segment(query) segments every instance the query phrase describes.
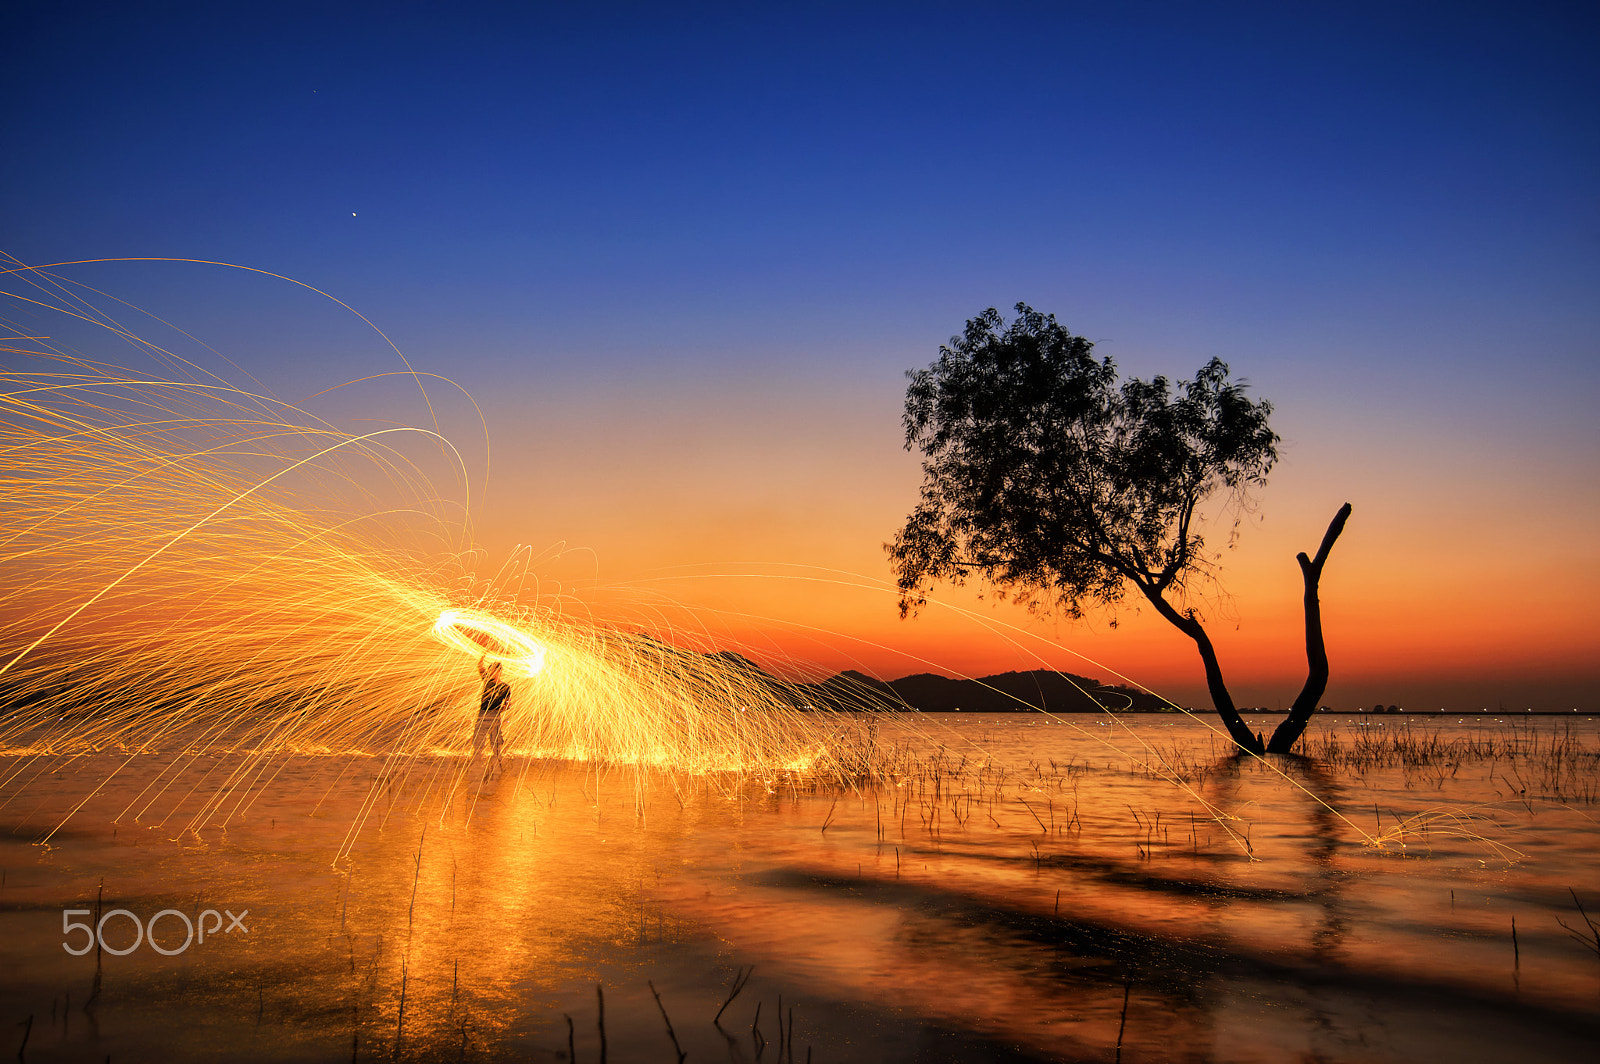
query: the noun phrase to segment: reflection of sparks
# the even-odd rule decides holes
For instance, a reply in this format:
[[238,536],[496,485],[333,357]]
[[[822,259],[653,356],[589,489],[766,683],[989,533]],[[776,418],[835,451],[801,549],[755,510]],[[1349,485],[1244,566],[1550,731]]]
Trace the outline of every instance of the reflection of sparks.
[[468,610],[444,610],[433,627],[433,634],[445,642],[472,654],[476,654],[509,667],[509,671],[530,677],[538,674],[545,665],[545,648],[518,629],[480,611]]

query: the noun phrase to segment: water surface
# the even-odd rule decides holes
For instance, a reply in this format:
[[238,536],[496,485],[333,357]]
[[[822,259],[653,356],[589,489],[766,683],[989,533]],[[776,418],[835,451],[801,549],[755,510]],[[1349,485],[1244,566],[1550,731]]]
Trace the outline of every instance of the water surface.
[[[259,763],[242,754],[90,754],[65,763],[7,755],[0,816],[0,1031],[28,1037],[27,1060],[172,1059],[565,1059],[569,1036],[580,1060],[600,1055],[600,984],[609,1060],[674,1060],[662,1007],[681,1046],[696,1060],[1220,1060],[1586,1060],[1600,1031],[1600,958],[1560,925],[1586,930],[1568,888],[1600,917],[1595,719],[1423,721],[1339,717],[1314,721],[1310,759],[1234,759],[1207,723],[1162,716],[926,715],[858,723],[853,739],[908,774],[874,787],[820,788],[784,776],[740,782],[512,758],[502,779],[469,787],[459,759],[306,754]],[[238,928],[166,957],[135,938],[129,917],[108,919],[105,951],[65,952],[63,909],[157,913],[247,912]],[[171,951],[185,942],[184,924],[164,916],[155,941]],[[755,972],[715,1027],[711,1022],[738,972]]]

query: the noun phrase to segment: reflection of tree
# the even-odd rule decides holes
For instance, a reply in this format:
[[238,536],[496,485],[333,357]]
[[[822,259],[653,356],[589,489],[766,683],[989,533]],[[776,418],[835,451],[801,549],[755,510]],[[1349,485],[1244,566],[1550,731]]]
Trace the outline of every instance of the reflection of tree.
[[1301,783],[1305,789],[1295,791],[1305,800],[1308,818],[1315,844],[1308,855],[1316,869],[1317,888],[1311,893],[1322,901],[1323,921],[1312,937],[1312,957],[1323,963],[1329,962],[1341,943],[1347,929],[1343,912],[1341,888],[1344,880],[1335,865],[1340,843],[1338,803],[1343,797],[1340,785],[1324,766],[1313,759],[1296,755],[1287,755],[1279,760],[1287,779]]
[[1309,837],[1314,841],[1306,856],[1314,868],[1309,881],[1294,896],[1319,902],[1324,914],[1321,925],[1311,938],[1311,954],[1320,964],[1330,961],[1347,931],[1340,902],[1343,879],[1335,865],[1340,843],[1338,803],[1343,797],[1341,788],[1326,768],[1315,760],[1298,755],[1282,755],[1265,760],[1242,753],[1231,753],[1219,759],[1202,777],[1211,784],[1203,798],[1212,809],[1242,808],[1242,787],[1246,775],[1271,777],[1293,794],[1304,808]]
[[[1339,804],[1344,797],[1341,785],[1320,761],[1299,755],[1286,755],[1264,763],[1240,755],[1230,756],[1235,777],[1247,760],[1257,772],[1280,771],[1283,785],[1299,784],[1290,788],[1302,801],[1313,845],[1306,856],[1312,864],[1311,883],[1307,883],[1306,896],[1318,900],[1322,915],[1320,922],[1310,936],[1309,958],[1328,969],[1335,965],[1348,929],[1342,888],[1346,877],[1341,874],[1336,864],[1341,842]],[[1338,1028],[1338,1017],[1321,995],[1310,995],[1307,1005],[1314,1030],[1331,1034]]]

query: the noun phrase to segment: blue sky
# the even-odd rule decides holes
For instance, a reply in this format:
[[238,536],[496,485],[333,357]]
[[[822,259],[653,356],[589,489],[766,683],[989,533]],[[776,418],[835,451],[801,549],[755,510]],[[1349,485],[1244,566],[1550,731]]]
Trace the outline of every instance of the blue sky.
[[6,60],[5,242],[25,259],[63,250],[216,258],[274,269],[325,287],[370,286],[403,307],[420,288],[436,321],[455,308],[582,344],[627,343],[702,323],[696,347],[739,346],[795,325],[813,329],[823,303],[843,341],[899,331],[926,313],[1073,288],[1114,307],[1159,292],[1164,313],[1192,328],[1188,304],[1241,303],[1261,316],[1363,301],[1405,276],[1437,308],[1467,312],[1473,297],[1573,299],[1595,279],[1595,21],[1479,5],[1257,5],[1198,12],[1188,5],[994,7],[982,12],[917,5],[863,16],[849,7],[667,13],[603,6],[583,15],[494,4],[455,14],[434,6],[242,11],[239,5],[25,5]]
[[[491,540],[573,540],[633,559],[628,517],[582,500],[644,490],[615,469],[619,450],[703,470],[683,483],[689,508],[716,509],[764,465],[782,471],[796,513],[861,513],[859,553],[782,538],[783,559],[882,568],[880,547],[915,498],[915,465],[897,449],[902,376],[982,308],[1025,300],[1092,338],[1128,372],[1185,375],[1216,353],[1279,405],[1286,485],[1265,512],[1320,514],[1362,487],[1383,512],[1405,511],[1382,554],[1426,557],[1428,520],[1471,524],[1457,504],[1494,516],[1425,587],[1472,561],[1514,588],[1517,569],[1496,556],[1510,514],[1543,508],[1520,553],[1600,569],[1582,530],[1600,507],[1593,484],[1600,249],[1597,17],[1574,4],[719,5],[681,10],[629,5],[272,5],[15,3],[0,22],[0,249],[29,263],[145,255],[221,260],[284,274],[335,294],[381,325],[416,363],[460,379],[485,405],[500,455],[563,450],[564,473],[500,479],[501,495],[565,493],[565,515],[485,514]],[[184,325],[289,395],[393,365],[391,356],[317,301],[269,281],[195,266],[80,267],[75,275]],[[1283,536],[1313,542],[1319,528],[1297,526]],[[1565,597],[1533,615],[1569,615]],[[693,539],[687,515],[668,540]]]

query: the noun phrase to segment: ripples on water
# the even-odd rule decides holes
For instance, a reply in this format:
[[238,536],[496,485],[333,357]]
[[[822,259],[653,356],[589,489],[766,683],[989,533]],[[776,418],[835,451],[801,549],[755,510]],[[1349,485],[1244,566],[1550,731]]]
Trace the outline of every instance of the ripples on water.
[[[736,788],[625,768],[519,762],[491,786],[444,797],[439,765],[354,756],[290,757],[235,789],[240,814],[189,833],[181,829],[241,760],[217,754],[162,778],[167,758],[88,755],[48,771],[11,754],[0,812],[0,1039],[28,1036],[27,1059],[563,1059],[570,1034],[580,1060],[600,1055],[598,982],[603,984],[609,1060],[675,1060],[653,986],[689,1058],[785,1061],[970,1060],[1587,1060],[1600,1030],[1600,959],[1557,923],[1585,930],[1568,888],[1600,919],[1600,805],[1594,804],[1600,732],[1594,718],[1501,722],[1316,720],[1310,738],[1320,760],[1237,761],[1204,724],[1171,717],[978,716],[887,719],[871,738],[880,756],[917,755],[917,772],[890,785],[845,792],[812,791],[780,778]],[[96,909],[107,911],[244,911],[245,927],[166,958],[144,944],[125,956],[63,951],[62,909]],[[742,965],[755,973],[715,1027],[711,1021]],[[132,944],[132,923],[119,915],[105,925],[112,950]],[[157,942],[176,949],[185,929],[167,916]],[[82,809],[43,847],[33,842],[82,802]]]

